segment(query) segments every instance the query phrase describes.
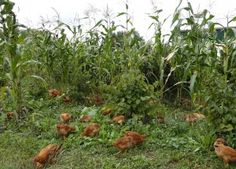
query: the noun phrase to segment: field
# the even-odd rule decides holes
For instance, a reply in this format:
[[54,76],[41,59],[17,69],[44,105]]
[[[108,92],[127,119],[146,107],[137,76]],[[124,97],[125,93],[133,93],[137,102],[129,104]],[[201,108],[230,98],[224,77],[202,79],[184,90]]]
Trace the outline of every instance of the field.
[[[133,119],[127,120],[124,125],[116,124],[110,124],[111,117],[100,115],[98,107],[84,107],[73,105],[63,105],[54,103],[54,105],[45,105],[37,111],[38,113],[29,117],[27,121],[19,128],[13,128],[11,122],[8,129],[0,135],[1,154],[0,166],[5,169],[28,168],[33,168],[32,163],[32,159],[38,152],[41,148],[50,143],[63,143],[63,149],[57,157],[57,162],[53,165],[47,167],[49,168],[62,169],[81,168],[85,169],[100,168],[104,168],[108,169],[113,168],[137,168],[186,169],[220,169],[224,167],[223,162],[215,155],[212,143],[215,139],[214,130],[206,121],[200,121],[192,125],[183,120],[184,111],[174,108],[167,108],[162,105],[157,105],[156,109],[165,115],[165,123],[158,124],[157,120],[153,119],[151,123],[147,125]],[[126,130],[133,130],[142,133],[148,134],[143,144],[133,148],[123,153],[118,153],[119,151],[111,144]],[[59,116],[62,111],[72,112],[74,119],[70,124],[76,126],[77,132],[72,134],[64,141],[57,136],[55,126],[59,120]],[[99,136],[94,138],[84,138],[80,136],[84,123],[79,122],[79,117],[85,113],[92,114],[96,112],[93,122],[99,122],[102,126]]]
[[[200,169],[211,169],[234,168],[234,165],[225,163],[217,156],[213,148],[227,150],[225,143],[232,148],[236,148],[236,77],[236,66],[235,29],[231,25],[235,23],[236,17],[228,18],[226,27],[214,21],[214,16],[208,11],[195,12],[189,2],[185,8],[180,7],[182,0],[176,9],[172,18],[171,32],[167,35],[163,34],[163,25],[166,20],[160,20],[161,10],[155,10],[147,17],[153,21],[150,27],[156,29],[151,41],[147,41],[133,28],[128,4],[125,5],[125,12],[121,12],[116,15],[116,19],[125,18],[125,26],[117,24],[107,10],[103,19],[95,22],[93,26],[87,30],[82,25],[70,26],[60,20],[42,23],[41,27],[37,29],[30,28],[19,23],[13,9],[15,4],[8,0],[0,0],[0,7],[0,168],[4,169],[33,168],[33,159],[43,147],[49,144],[62,144],[62,147],[52,164],[48,164],[53,156],[50,152],[46,160],[44,168],[85,168],[123,168]],[[69,123],[75,131],[63,139],[57,125],[62,123],[60,116],[62,112],[67,112],[73,116]],[[141,141],[130,136],[124,137],[130,145],[120,152],[113,144],[128,131],[135,131],[141,134]],[[92,122],[100,125],[99,134],[93,137],[82,136],[84,128]],[[123,115],[126,120],[120,124],[112,123],[112,118],[117,115]],[[92,120],[86,123],[79,122],[82,115],[92,115]],[[213,147],[216,138],[223,138],[225,142]],[[230,149],[233,155],[230,162],[235,162],[236,151]],[[104,110],[110,110],[110,114],[104,115]]]

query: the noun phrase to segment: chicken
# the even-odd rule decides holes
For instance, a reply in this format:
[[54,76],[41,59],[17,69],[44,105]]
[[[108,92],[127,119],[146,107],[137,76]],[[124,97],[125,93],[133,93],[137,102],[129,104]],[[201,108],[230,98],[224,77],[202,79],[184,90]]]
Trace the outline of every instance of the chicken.
[[225,140],[222,138],[217,138],[217,139],[214,144],[217,143],[217,144],[221,143],[225,145],[227,144]]
[[64,140],[70,133],[75,132],[75,128],[70,126],[71,125],[63,124],[57,124],[56,129],[57,127],[57,132],[59,136],[63,137]]
[[14,118],[14,112],[7,112],[7,120],[10,120]]
[[66,112],[65,112],[61,114],[60,117],[61,122],[65,123],[70,121],[72,117],[72,115]]
[[98,134],[100,129],[100,125],[96,123],[91,123],[93,124],[88,124],[90,125],[86,126],[81,135],[83,136],[92,137],[93,137]]
[[124,135],[124,136],[116,140],[113,145],[117,148],[122,152],[127,149],[143,142],[145,137],[145,136],[133,131],[127,131]]
[[185,120],[190,123],[192,123],[196,121],[201,120],[206,118],[205,115],[204,115],[200,113],[191,113],[193,114],[188,114],[185,116]]
[[50,96],[55,97],[60,96],[60,91],[56,89],[49,89],[48,91]]
[[122,152],[129,148],[133,146],[133,138],[130,136],[124,136],[120,138],[115,141],[113,145],[117,148]]
[[145,136],[140,134],[137,132],[132,131],[128,131],[123,135],[126,136],[132,137],[133,141],[133,143],[134,145],[139,144],[143,142],[145,138]]
[[33,162],[37,169],[43,168],[47,163],[51,163],[53,159],[58,153],[61,148],[62,145],[52,144],[47,145],[45,148],[44,148],[33,158]]
[[234,150],[234,149],[230,147],[225,145],[225,141],[221,138],[219,138],[214,142],[214,146],[215,152],[218,157],[223,159],[224,163],[228,164],[229,163],[236,163],[236,150]]
[[108,115],[112,113],[112,109],[111,108],[107,108],[103,110],[102,111],[103,116],[104,115]]
[[92,118],[92,116],[90,115],[84,115],[80,118],[80,122],[89,122]]
[[120,115],[113,117],[112,121],[116,123],[121,124],[125,121],[125,116],[123,115]]

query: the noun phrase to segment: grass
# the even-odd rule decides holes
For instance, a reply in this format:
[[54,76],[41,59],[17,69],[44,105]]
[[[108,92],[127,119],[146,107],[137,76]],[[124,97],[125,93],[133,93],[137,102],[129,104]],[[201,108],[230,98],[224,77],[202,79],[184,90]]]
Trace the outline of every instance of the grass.
[[[53,104],[51,105],[44,105],[29,116],[26,121],[21,127],[16,127],[11,121],[8,125],[8,129],[0,134],[0,169],[29,169],[33,168],[32,162],[32,158],[41,148],[50,143],[63,143],[63,149],[57,158],[57,163],[46,167],[52,169],[95,169],[93,168],[110,169],[116,168],[123,169],[153,169],[157,168],[164,169],[220,169],[224,168],[223,162],[216,157],[212,145],[215,138],[214,131],[207,121],[198,122],[192,125],[187,124],[183,119],[184,111],[178,109],[168,108],[162,105],[157,105],[156,109],[163,114],[165,114],[166,123],[158,125],[155,119],[149,124],[144,125],[139,120],[131,119],[127,121],[124,125],[109,124],[110,117],[100,116],[98,107],[85,108],[74,105]],[[119,137],[126,130],[134,130],[149,135],[143,144],[128,150],[124,153],[119,153],[112,145],[115,139]],[[70,124],[76,127],[77,132],[71,135],[64,141],[58,138],[55,131],[55,125],[58,121],[59,114],[64,111],[67,111],[73,114],[74,119]],[[80,134],[85,124],[81,124],[78,120],[81,114],[92,113],[96,112],[94,120],[102,125],[99,136],[95,138],[81,138]]]

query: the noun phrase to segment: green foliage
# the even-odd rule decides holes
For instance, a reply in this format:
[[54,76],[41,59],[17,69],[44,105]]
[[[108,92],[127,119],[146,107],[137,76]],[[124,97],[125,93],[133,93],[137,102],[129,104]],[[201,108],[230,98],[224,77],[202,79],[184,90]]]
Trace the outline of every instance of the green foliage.
[[[207,93],[210,93],[207,99],[208,105],[207,109],[209,113],[209,117],[211,121],[214,125],[216,129],[219,133],[223,134],[235,133],[235,129],[234,127],[236,124],[235,112],[236,108],[235,106],[236,102],[235,88],[235,84],[230,84],[224,83],[224,80],[222,76],[218,75],[218,78],[212,81],[210,86],[214,85],[214,87],[210,88],[209,86]],[[233,140],[234,136],[235,138],[234,134],[231,136]]]
[[1,55],[1,67],[7,79],[8,84],[10,87],[10,92],[13,99],[14,108],[17,113],[19,119],[23,116],[22,112],[23,100],[23,91],[22,84],[24,79],[28,76],[42,80],[44,80],[41,77],[34,75],[28,73],[27,70],[29,70],[29,66],[34,65],[40,64],[37,60],[33,60],[24,53],[24,45],[27,45],[26,38],[22,32],[21,34],[20,28],[23,28],[23,26],[18,24],[15,13],[13,11],[14,3],[6,0],[0,2],[0,17],[1,21],[0,26],[0,33],[3,55]]
[[143,75],[137,70],[129,70],[129,72],[125,73],[117,78],[116,80],[112,82],[113,86],[111,89],[109,97],[109,102],[113,103],[115,106],[118,112],[123,113],[130,117],[135,114],[144,116],[148,114],[148,110],[150,107],[149,101],[153,99],[155,99],[154,94],[154,90],[153,86],[146,83],[144,75]]
[[[1,1],[0,6],[1,12],[0,10],[1,16],[1,26],[0,24],[2,42],[4,45],[3,47],[4,55],[2,55],[2,67],[6,69],[5,71],[6,75],[9,79],[8,79],[11,83],[12,89],[13,87],[12,93],[15,103],[15,107],[17,111],[20,111],[20,109],[22,105],[22,100],[20,76],[20,66],[19,61],[20,63],[20,57],[18,52],[17,51],[17,45],[19,42],[19,33],[18,26],[16,22],[16,17],[12,10],[14,5],[15,4],[9,1]],[[6,67],[3,63],[3,61],[6,62]]]
[[[167,59],[171,65],[175,79],[176,83],[175,84],[177,88],[177,96],[180,101],[182,97],[190,97],[194,103],[194,94],[199,92],[197,91],[203,89],[206,85],[202,79],[208,71],[208,66],[212,65],[213,59],[217,58],[217,53],[215,48],[214,39],[215,41],[214,24],[211,23],[211,19],[215,16],[212,16],[209,12],[205,10],[198,13],[194,13],[190,3],[188,3],[188,7],[179,9],[176,9],[172,23],[174,25],[169,41],[175,49],[173,55]],[[181,18],[181,12],[187,12],[189,16],[186,18]],[[207,28],[210,31],[206,31]],[[182,29],[185,28],[185,30]]]

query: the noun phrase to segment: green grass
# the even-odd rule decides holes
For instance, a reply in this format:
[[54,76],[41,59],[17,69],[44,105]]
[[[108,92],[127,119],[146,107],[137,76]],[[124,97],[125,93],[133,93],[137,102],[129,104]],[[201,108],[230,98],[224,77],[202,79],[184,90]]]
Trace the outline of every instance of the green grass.
[[[46,168],[55,169],[95,169],[93,168],[110,169],[116,168],[123,169],[153,169],[157,168],[164,169],[220,169],[224,168],[222,160],[218,159],[215,154],[212,145],[215,138],[214,131],[206,121],[198,122],[191,126],[183,120],[184,111],[178,110],[159,105],[155,108],[165,116],[166,124],[157,124],[154,118],[150,124],[143,125],[139,120],[132,119],[127,121],[124,125],[109,124],[110,117],[104,117],[99,114],[99,108],[93,107],[90,109],[84,109],[80,106],[70,105],[46,105],[33,112],[37,115],[29,115],[25,123],[20,127],[16,127],[13,122],[8,124],[8,129],[0,134],[0,169],[29,169],[33,168],[32,162],[32,158],[41,148],[50,143],[63,143],[63,149],[57,157],[57,162]],[[148,135],[144,143],[125,152],[117,154],[118,150],[111,146],[115,139],[122,135],[125,130],[134,130]],[[73,114],[74,119],[70,124],[76,127],[77,132],[69,136],[64,142],[56,136],[55,126],[58,121],[59,114],[63,111],[67,111]],[[91,113],[91,111],[97,112],[93,121],[100,123],[102,127],[99,136],[95,138],[81,138],[80,134],[85,124],[81,124],[78,120],[81,114],[86,113]]]

